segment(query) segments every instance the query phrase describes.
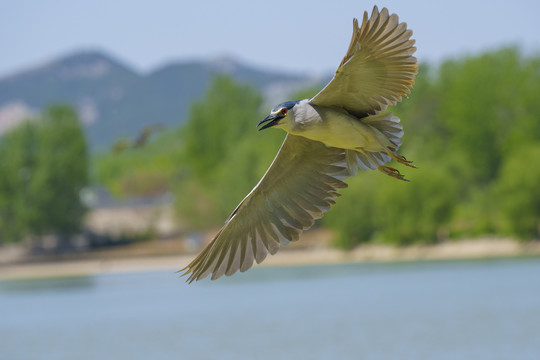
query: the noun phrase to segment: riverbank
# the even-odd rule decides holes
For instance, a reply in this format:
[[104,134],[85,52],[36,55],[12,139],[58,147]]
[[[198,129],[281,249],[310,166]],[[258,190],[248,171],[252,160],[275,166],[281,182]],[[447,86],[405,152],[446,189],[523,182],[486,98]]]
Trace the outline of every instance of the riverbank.
[[[540,256],[540,242],[520,243],[510,239],[501,239],[484,238],[478,239],[455,241],[432,245],[417,245],[405,247],[395,247],[384,245],[371,244],[360,246],[351,251],[344,251],[332,248],[320,243],[310,247],[294,248],[283,248],[274,256],[269,255],[263,263],[255,266],[283,266],[370,262],[415,261],[428,260],[451,260],[514,257],[527,256]],[[108,255],[94,258],[64,259],[57,261],[50,261],[12,264],[0,266],[0,279],[6,280],[11,279],[43,278],[52,277],[83,276],[98,274],[162,270],[174,272],[186,266],[196,254],[168,255],[140,255],[131,257],[121,256],[116,257]]]

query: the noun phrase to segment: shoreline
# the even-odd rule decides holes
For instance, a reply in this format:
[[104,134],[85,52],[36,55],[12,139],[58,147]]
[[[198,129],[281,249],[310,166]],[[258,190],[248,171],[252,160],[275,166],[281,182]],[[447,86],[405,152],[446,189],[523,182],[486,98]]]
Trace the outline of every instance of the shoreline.
[[[269,255],[262,264],[253,266],[290,266],[336,264],[345,263],[380,262],[456,260],[489,259],[519,257],[531,257],[540,256],[540,242],[520,243],[511,239],[482,238],[469,240],[454,241],[433,245],[415,245],[404,247],[395,247],[386,245],[368,244],[360,246],[350,251],[345,251],[323,246],[318,246],[302,249],[282,249],[274,256]],[[98,258],[14,264],[0,266],[0,280],[14,280],[85,276],[112,273],[131,273],[161,270],[175,272],[184,267],[191,261],[196,254],[183,254],[179,255],[163,255],[109,258]]]

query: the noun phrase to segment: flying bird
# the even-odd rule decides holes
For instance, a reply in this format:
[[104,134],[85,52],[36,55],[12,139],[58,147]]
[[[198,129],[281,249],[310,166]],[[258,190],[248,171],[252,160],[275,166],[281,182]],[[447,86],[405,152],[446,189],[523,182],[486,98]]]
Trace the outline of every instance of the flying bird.
[[214,238],[191,263],[181,270],[189,282],[202,279],[210,275],[213,280],[225,275],[230,276],[239,270],[243,272],[252,267],[254,261],[261,263],[268,254],[275,254],[281,246],[297,240],[302,231],[308,229],[335,203],[333,199],[339,196],[338,190],[347,187],[345,179],[356,174],[358,169],[376,169],[396,179],[407,181],[398,170],[384,165],[393,159],[406,166],[415,167],[412,162],[397,154],[403,133],[399,118],[384,110],[400,101],[410,93],[417,73],[417,60],[413,55],[416,49],[406,24],[384,7],[380,12],[375,5],[370,17],[365,11],[360,28],[357,19],[353,19],[353,33],[349,47],[332,80],[314,98],[282,103],[274,107],[269,115],[258,123],[259,129],[278,128],[287,131],[286,138],[268,170],[256,186],[240,203]]
[[151,124],[142,129],[134,140],[125,139],[121,139],[116,142],[113,146],[112,151],[117,154],[121,153],[126,150],[132,148],[141,148],[147,145],[149,139],[152,134],[163,129],[163,125],[158,123],[156,124]]

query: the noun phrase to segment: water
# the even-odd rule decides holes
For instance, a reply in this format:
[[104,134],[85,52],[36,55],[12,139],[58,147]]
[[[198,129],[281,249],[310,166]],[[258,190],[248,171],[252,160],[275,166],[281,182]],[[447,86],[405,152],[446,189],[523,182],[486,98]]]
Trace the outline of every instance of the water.
[[57,279],[0,282],[0,359],[277,359],[490,359],[540,359],[540,261],[536,259],[459,262],[343,265],[253,269],[246,273],[215,282],[205,281],[188,286],[172,272],[152,272]]

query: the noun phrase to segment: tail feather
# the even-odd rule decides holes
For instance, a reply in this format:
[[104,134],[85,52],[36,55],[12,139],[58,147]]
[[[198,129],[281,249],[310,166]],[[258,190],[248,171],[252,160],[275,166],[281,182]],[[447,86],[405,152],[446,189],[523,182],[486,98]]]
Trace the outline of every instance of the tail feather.
[[[399,118],[390,113],[379,113],[379,114],[366,117],[361,120],[363,122],[372,126],[381,132],[390,141],[391,145],[387,146],[389,151],[396,152],[402,144],[403,129]],[[391,157],[384,151],[378,152],[372,152],[360,150],[359,151],[351,150],[346,150],[346,158],[351,174],[356,174],[358,168],[365,170],[375,169],[391,161]]]
[[387,113],[380,113],[376,115],[366,117],[362,119],[363,122],[370,125],[374,127],[382,133],[394,144],[396,148],[391,150],[397,151],[402,144],[403,128],[398,117],[393,115],[390,111]]
[[346,158],[350,173],[354,176],[357,172],[358,167],[363,170],[374,170],[392,160],[391,159],[390,156],[383,152],[372,152],[364,151],[346,150]]

